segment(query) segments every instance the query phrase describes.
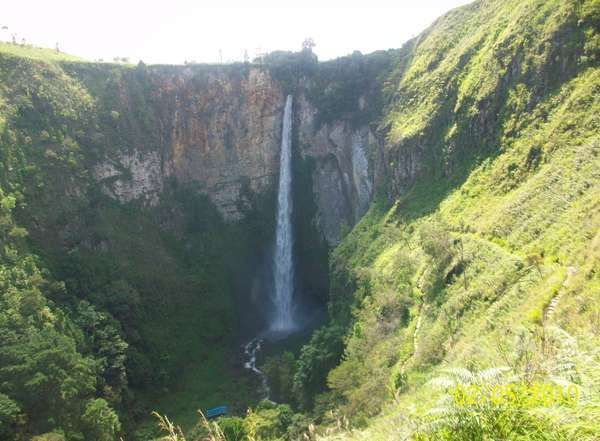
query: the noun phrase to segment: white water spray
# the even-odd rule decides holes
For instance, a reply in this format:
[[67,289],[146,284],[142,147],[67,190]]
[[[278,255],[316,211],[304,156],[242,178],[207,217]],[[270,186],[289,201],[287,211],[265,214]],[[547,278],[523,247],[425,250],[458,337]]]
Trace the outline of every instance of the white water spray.
[[261,387],[264,400],[270,398],[270,389],[268,385],[267,380],[265,376],[262,371],[258,369],[256,365],[257,361],[257,356],[258,352],[260,352],[263,341],[261,338],[255,338],[243,346],[245,359],[244,366],[247,369],[258,375],[261,381]]
[[270,330],[276,332],[285,332],[295,329],[293,313],[293,295],[294,279],[292,250],[293,246],[292,225],[291,217],[293,208],[291,195],[292,177],[291,163],[292,107],[292,95],[288,95],[286,99],[283,120],[280,160],[280,170],[278,194],[277,213],[276,239],[273,266],[274,289],[272,296],[274,307],[274,313],[270,326]]

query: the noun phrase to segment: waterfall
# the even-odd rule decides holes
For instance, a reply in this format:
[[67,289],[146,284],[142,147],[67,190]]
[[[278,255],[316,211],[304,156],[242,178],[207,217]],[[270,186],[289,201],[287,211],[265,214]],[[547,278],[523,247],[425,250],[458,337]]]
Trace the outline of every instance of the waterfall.
[[293,314],[293,298],[294,280],[292,247],[293,249],[292,222],[291,217],[293,208],[291,194],[292,176],[291,163],[292,99],[292,95],[288,95],[286,99],[283,120],[280,160],[280,170],[277,207],[276,242],[272,268],[273,272],[274,287],[272,298],[274,306],[274,313],[270,327],[271,331],[283,332],[293,330],[295,326]]
[[275,246],[272,265],[273,287],[271,291],[271,298],[274,309],[269,325],[269,329],[260,336],[254,338],[243,346],[244,354],[244,367],[260,378],[261,382],[261,391],[265,399],[270,399],[270,390],[265,376],[257,366],[257,355],[261,350],[264,337],[270,339],[274,337],[287,335],[296,329],[293,312],[293,292],[294,282],[292,250],[293,246],[292,223],[292,206],[291,189],[292,181],[291,158],[292,104],[292,95],[288,95],[286,99],[283,120],[280,160],[280,170],[277,205],[276,234]]

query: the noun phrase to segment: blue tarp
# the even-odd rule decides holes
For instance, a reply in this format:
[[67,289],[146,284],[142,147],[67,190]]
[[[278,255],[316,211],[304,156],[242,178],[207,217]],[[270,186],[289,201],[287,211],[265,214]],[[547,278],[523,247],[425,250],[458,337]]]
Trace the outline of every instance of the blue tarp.
[[215,408],[207,409],[204,415],[208,418],[213,418],[219,416],[226,415],[227,413],[227,406],[220,406]]

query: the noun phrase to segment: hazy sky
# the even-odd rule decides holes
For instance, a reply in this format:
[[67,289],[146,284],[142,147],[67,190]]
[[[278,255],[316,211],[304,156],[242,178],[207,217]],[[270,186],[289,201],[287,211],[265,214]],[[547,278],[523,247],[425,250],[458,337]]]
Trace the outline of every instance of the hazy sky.
[[58,42],[61,50],[89,59],[111,59],[116,56],[126,56],[134,60],[141,59],[148,63],[181,63],[185,60],[204,62],[218,62],[220,50],[224,60],[242,60],[245,49],[252,58],[258,51],[298,50],[306,37],[312,37],[317,45],[314,50],[322,60],[348,54],[355,50],[367,53],[375,50],[402,46],[403,42],[416,35],[440,15],[452,8],[471,2],[467,0],[310,0],[291,2],[271,0],[224,0],[220,1],[184,0],[141,1],[137,0],[4,0],[0,12],[0,26],[9,26],[9,31],[2,31],[2,40],[8,40],[13,32],[34,45],[52,47]]

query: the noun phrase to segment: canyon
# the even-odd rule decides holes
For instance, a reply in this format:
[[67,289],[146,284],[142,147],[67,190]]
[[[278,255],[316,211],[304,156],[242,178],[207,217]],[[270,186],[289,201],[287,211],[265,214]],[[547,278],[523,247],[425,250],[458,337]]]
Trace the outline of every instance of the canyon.
[[[151,412],[169,416],[195,441],[217,426],[199,419],[196,411],[227,405],[231,415],[218,420],[228,439],[426,440],[507,439],[525,426],[530,439],[594,439],[597,433],[600,258],[599,15],[598,0],[479,0],[449,12],[400,48],[320,62],[308,47],[299,52],[275,52],[248,63],[178,66],[89,62],[44,49],[0,42],[0,346],[0,439],[70,440],[156,439],[159,431]],[[456,406],[446,387],[508,382],[513,378],[528,382],[574,384],[586,399],[578,408],[559,403],[549,411],[538,403],[490,408],[489,396],[475,406]],[[260,330],[282,328],[309,310],[315,320],[288,340],[263,342]]]

